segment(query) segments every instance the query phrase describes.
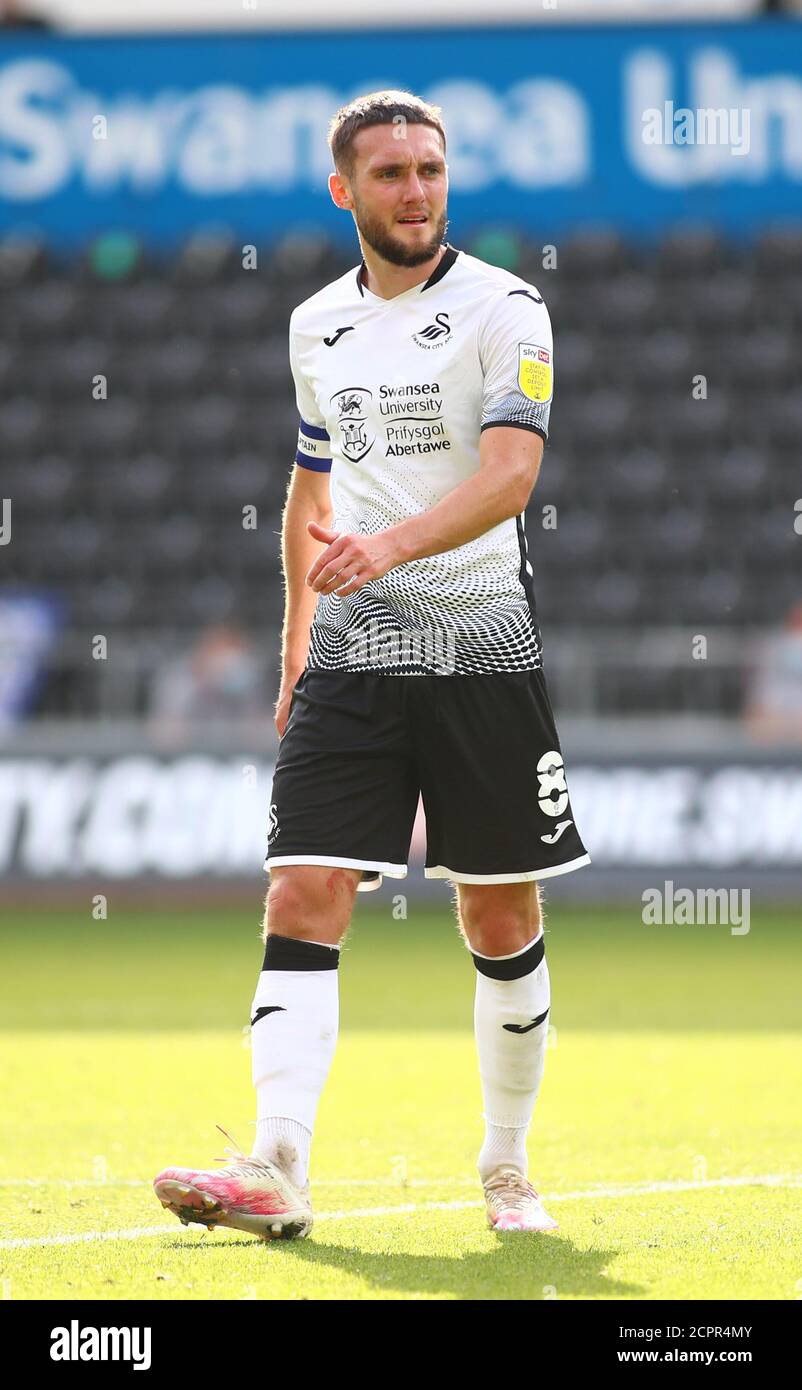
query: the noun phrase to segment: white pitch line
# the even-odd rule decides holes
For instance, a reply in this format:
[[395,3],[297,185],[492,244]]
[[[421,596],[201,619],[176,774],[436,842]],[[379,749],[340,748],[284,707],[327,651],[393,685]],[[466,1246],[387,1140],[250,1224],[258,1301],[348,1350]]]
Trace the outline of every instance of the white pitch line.
[[151,1185],[146,1179],[116,1179],[112,1180],[88,1179],[34,1178],[0,1178],[0,1187],[29,1187],[33,1188],[54,1186],[67,1189],[80,1188],[139,1187],[145,1187]]
[[[550,1194],[547,1200],[554,1201],[641,1194],[749,1185],[779,1186],[791,1188],[802,1185],[802,1174],[779,1174],[775,1175],[725,1177],[706,1180],[662,1180],[650,1184],[598,1185],[575,1192],[561,1192]],[[370,1179],[314,1178],[313,1187],[374,1187],[387,1186],[395,1189],[418,1188],[437,1188],[453,1186],[477,1186],[477,1176],[409,1178],[405,1180],[383,1176]],[[118,1188],[153,1188],[149,1179],[116,1179],[0,1178],[0,1187],[28,1187],[95,1188],[107,1191]]]
[[593,1188],[582,1191],[552,1194],[542,1200],[555,1201],[635,1195],[648,1195],[652,1193],[694,1191],[715,1188],[730,1188],[755,1185],[791,1188],[802,1186],[802,1174],[772,1174],[753,1177],[749,1176],[725,1177],[687,1182],[682,1180],[666,1180],[652,1183]]
[[[314,1178],[314,1187],[358,1187],[427,1188],[447,1186],[475,1186],[478,1180],[477,1176],[409,1178],[405,1180],[385,1176],[371,1179],[326,1178]],[[58,1187],[66,1189],[85,1188],[109,1189],[118,1187],[151,1188],[153,1183],[148,1179],[104,1179],[18,1178],[0,1178],[0,1187]]]
[[[585,1200],[648,1195],[659,1192],[684,1192],[726,1187],[761,1186],[791,1188],[802,1186],[802,1174],[770,1174],[768,1175],[729,1177],[689,1182],[675,1181],[591,1189],[567,1193],[541,1194],[543,1202],[551,1203],[570,1200]],[[15,1239],[0,1241],[0,1250],[40,1247],[54,1247],[98,1241],[137,1239],[150,1236],[175,1233],[176,1229],[173,1223],[169,1225],[131,1228],[115,1231],[89,1232],[65,1235]],[[411,1203],[387,1207],[375,1207],[326,1212],[315,1215],[315,1223],[355,1218],[392,1216],[439,1210],[464,1210],[484,1207],[482,1200],[458,1201]],[[202,1237],[205,1231],[192,1232]]]

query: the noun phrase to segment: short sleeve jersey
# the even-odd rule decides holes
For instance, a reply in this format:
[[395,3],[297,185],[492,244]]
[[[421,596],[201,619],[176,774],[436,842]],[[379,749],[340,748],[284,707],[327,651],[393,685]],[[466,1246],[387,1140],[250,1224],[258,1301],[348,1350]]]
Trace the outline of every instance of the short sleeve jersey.
[[[300,420],[296,464],[329,473],[334,530],[372,534],[431,508],[478,469],[481,431],[502,425],[533,431],[546,440],[553,387],[553,347],[549,314],[537,289],[517,276],[448,246],[430,279],[387,301],[363,284],[364,261],[297,307],[290,319],[290,356]],[[401,674],[476,674],[537,669],[541,663],[541,644],[522,514],[502,521],[474,540],[444,552],[402,564],[348,596],[320,595],[312,627],[308,664],[310,668]]]

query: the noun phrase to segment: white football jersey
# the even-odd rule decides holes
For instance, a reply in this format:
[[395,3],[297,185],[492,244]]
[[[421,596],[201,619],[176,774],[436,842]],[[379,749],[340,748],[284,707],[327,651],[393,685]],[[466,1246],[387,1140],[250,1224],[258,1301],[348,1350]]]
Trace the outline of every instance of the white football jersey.
[[[363,284],[364,261],[299,305],[290,319],[290,358],[300,416],[297,465],[329,472],[334,530],[372,534],[431,508],[479,468],[480,433],[501,424],[534,431],[546,439],[553,386],[553,347],[549,315],[538,290],[518,277],[449,246],[429,279],[386,301]],[[536,669],[541,663],[541,647],[522,515],[504,520],[474,540],[444,552],[402,564],[348,596],[320,595],[312,628],[308,663],[311,668],[402,674],[475,674]]]

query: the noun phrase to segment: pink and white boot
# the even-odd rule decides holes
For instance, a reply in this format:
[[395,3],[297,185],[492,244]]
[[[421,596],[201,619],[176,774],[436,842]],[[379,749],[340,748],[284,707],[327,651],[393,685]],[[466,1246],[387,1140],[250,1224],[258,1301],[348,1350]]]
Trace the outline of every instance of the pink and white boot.
[[[215,1159],[227,1165],[217,1170],[198,1170],[190,1168],[167,1167],[153,1181],[154,1191],[164,1207],[175,1213],[184,1225],[197,1221],[211,1231],[217,1225],[244,1230],[265,1240],[302,1238],[309,1234],[313,1223],[308,1181],[303,1189],[295,1188],[281,1168],[271,1161],[244,1155],[232,1139],[233,1149],[227,1149],[233,1160]],[[230,1139],[230,1135],[218,1125],[218,1129]]]
[[518,1169],[509,1165],[500,1165],[483,1184],[487,1208],[488,1226],[495,1231],[526,1231],[548,1233],[559,1229],[557,1221],[550,1217],[543,1207],[538,1193]]

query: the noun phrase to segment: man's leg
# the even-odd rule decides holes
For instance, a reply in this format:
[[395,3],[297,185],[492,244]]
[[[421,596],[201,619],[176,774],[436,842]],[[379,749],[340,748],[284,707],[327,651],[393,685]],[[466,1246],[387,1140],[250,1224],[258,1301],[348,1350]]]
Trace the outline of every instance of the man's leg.
[[263,927],[265,955],[251,1009],[253,1081],[257,1092],[257,1132],[251,1155],[277,1163],[300,1190],[308,1180],[309,1152],[317,1107],[334,1055],[338,1030],[338,970],[340,946],[351,920],[355,893],[363,871],[330,866],[294,865],[272,869]]
[[337,967],[340,943],[349,925],[355,891],[363,870],[304,865],[274,867],[266,907],[264,960],[251,1012],[253,1077],[257,1090],[258,1125],[255,1146],[250,1156],[234,1152],[231,1162],[216,1170],[173,1166],[163,1169],[153,1181],[157,1198],[185,1224],[195,1221],[211,1229],[219,1225],[245,1230],[264,1239],[306,1237],[313,1224],[307,1180],[308,1151],[319,1097],[326,1080],[336,1044],[338,1021]]
[[459,924],[476,965],[475,1030],[484,1103],[486,1132],[477,1167],[484,1183],[499,1166],[508,1164],[527,1176],[526,1136],[543,1074],[549,1017],[550,989],[546,962],[538,885],[535,881],[507,884],[457,884]]

